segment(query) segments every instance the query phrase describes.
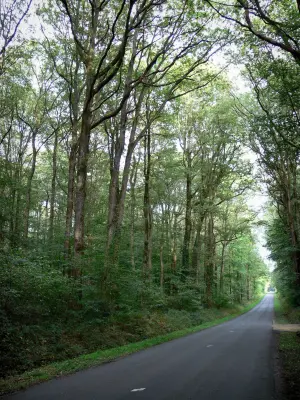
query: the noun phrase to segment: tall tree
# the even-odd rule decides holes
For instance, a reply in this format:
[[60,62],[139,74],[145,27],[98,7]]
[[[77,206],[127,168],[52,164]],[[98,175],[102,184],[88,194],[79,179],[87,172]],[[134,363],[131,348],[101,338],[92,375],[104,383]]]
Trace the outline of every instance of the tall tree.
[[238,0],[231,4],[222,3],[212,0],[205,0],[219,15],[225,19],[233,22],[242,28],[242,30],[248,32],[260,40],[266,43],[276,47],[291,55],[297,64],[300,65],[299,23],[299,19],[300,9],[298,0],[294,0],[293,2],[277,0],[267,3],[262,0]]

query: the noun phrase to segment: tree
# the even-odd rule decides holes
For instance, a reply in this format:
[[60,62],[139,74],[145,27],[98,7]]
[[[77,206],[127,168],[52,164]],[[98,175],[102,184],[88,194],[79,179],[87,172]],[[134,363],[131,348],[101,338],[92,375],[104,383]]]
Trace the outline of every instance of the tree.
[[292,56],[296,63],[300,65],[299,35],[297,34],[299,26],[299,22],[300,5],[298,0],[292,2],[288,1],[274,1],[268,4],[260,0],[237,0],[232,4],[228,5],[217,2],[219,1],[205,0],[223,19],[233,22],[242,28],[242,31],[248,32],[264,42],[280,49]]
[[0,3],[0,9],[0,50],[0,76],[4,73],[6,66],[7,60],[11,55],[7,53],[8,48],[12,43],[16,37],[19,28],[22,22],[28,13],[33,0],[8,0]]
[[[262,179],[266,183],[269,194],[273,201],[277,211],[277,216],[283,223],[289,235],[290,245],[290,260],[294,268],[295,287],[299,287],[299,232],[298,209],[299,188],[298,177],[298,161],[299,156],[298,133],[299,129],[297,105],[299,99],[290,92],[290,85],[296,84],[290,80],[288,63],[283,62],[279,63],[276,59],[267,60],[263,57],[259,57],[255,63],[246,67],[253,87],[257,105],[244,102],[244,105],[238,108],[249,121],[249,144],[258,156]],[[267,67],[271,73],[266,74]],[[283,75],[284,70],[287,74]]]

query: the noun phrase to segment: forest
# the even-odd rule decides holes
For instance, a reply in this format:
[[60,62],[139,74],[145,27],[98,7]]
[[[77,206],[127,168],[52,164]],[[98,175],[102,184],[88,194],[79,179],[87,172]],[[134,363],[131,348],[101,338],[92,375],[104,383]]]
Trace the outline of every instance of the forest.
[[[1,378],[94,351],[136,342],[226,316],[258,299],[270,281],[292,306],[300,306],[300,177],[298,171],[300,151],[300,0],[227,0],[6,0],[0,3],[0,342]],[[263,232],[272,263],[260,255],[259,232]]]

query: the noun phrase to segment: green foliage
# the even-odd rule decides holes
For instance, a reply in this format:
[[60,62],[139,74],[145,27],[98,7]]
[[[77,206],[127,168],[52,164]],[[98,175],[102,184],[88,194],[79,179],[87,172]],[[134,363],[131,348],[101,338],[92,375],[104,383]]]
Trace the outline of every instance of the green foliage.
[[36,362],[40,363],[42,359],[50,361],[54,354],[59,353],[56,344],[63,330],[61,322],[69,313],[69,304],[75,299],[74,290],[67,278],[63,276],[59,270],[55,270],[43,260],[33,262],[28,259],[24,253],[12,256],[1,255],[0,289],[1,301],[1,334],[2,340],[1,344],[2,376],[8,370],[21,370],[33,367]]
[[267,231],[267,242],[268,246],[271,251],[271,258],[277,264],[272,274],[273,281],[279,293],[287,299],[291,305],[295,306],[300,304],[300,295],[299,288],[295,284],[297,276],[292,262],[293,256],[295,253],[295,248],[291,246],[289,236],[286,225],[284,223],[281,218],[275,218],[269,223]]
[[[252,232],[255,216],[247,202],[247,195],[255,189],[251,163],[246,160],[244,143],[249,127],[237,113],[231,85],[224,72],[207,60],[227,42],[231,30],[213,22],[214,12],[205,2],[149,1],[147,7],[139,0],[130,8],[128,2],[104,2],[95,15],[92,2],[80,1],[66,10],[66,3],[49,0],[39,7],[36,17],[44,28],[45,38],[24,38],[23,50],[11,46],[5,55],[12,60],[0,77],[1,90],[0,97],[0,334],[4,339],[1,344],[1,377],[71,357],[127,344],[207,323],[232,313],[261,294],[267,275],[266,268],[256,251]],[[288,100],[281,87],[287,82],[291,86],[294,69],[286,65],[286,81],[277,82],[279,63],[260,65],[256,63],[259,73],[276,89],[270,101],[276,100],[275,114],[282,108],[288,116],[291,109],[281,106]],[[251,137],[261,124],[267,132],[268,119],[262,114],[252,119]],[[274,149],[270,139],[265,137],[265,146]],[[280,133],[296,124],[281,125]],[[99,19],[100,24],[90,20],[91,15]],[[263,97],[272,96],[268,88]],[[127,19],[133,25],[125,29]],[[86,365],[84,356],[78,364]],[[272,77],[266,76],[270,66]],[[294,94],[291,99],[298,104]]]

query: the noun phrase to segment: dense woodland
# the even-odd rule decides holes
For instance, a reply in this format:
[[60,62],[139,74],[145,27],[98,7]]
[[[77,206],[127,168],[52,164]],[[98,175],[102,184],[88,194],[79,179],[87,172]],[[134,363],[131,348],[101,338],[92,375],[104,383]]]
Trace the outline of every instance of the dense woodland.
[[[30,0],[7,0],[0,3],[0,289],[1,377],[41,365],[98,349],[116,346],[201,323],[229,313],[239,305],[255,300],[263,291],[270,273],[257,248],[257,227],[264,228],[275,268],[273,278],[276,288],[294,304],[300,306],[300,191],[298,167],[300,151],[300,1],[235,0],[219,2],[211,0],[47,0],[36,3]],[[268,191],[269,199],[264,218],[251,207],[249,199],[261,191]],[[238,69],[244,80],[243,91],[230,78],[231,68]]]

